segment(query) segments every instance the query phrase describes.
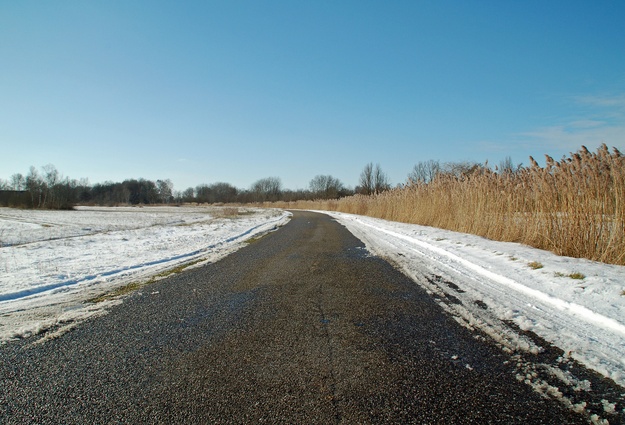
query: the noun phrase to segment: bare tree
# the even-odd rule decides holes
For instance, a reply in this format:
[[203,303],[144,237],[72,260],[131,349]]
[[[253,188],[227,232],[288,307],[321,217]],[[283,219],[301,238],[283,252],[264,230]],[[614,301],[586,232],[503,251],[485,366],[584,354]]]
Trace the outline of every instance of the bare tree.
[[161,203],[169,204],[173,199],[173,184],[169,178],[165,180],[157,180],[156,185],[159,199]]
[[335,199],[340,197],[345,190],[344,186],[340,180],[330,175],[317,175],[309,183],[310,190],[314,197],[324,199]]
[[228,183],[222,182],[217,182],[210,185],[213,202],[224,203],[228,203],[235,202],[238,193],[238,189],[232,185]]
[[181,203],[194,202],[195,200],[194,193],[194,189],[191,187],[189,187],[183,191],[174,191],[174,198],[176,203]]
[[141,178],[139,179],[128,179],[121,183],[124,190],[122,193],[128,193],[128,202],[133,205],[140,204],[145,204],[147,205],[157,203],[159,199],[159,196],[156,184],[152,181]]
[[[196,198],[197,202],[216,203],[229,203],[237,201],[238,189],[229,183],[218,182],[209,185],[203,184],[196,187]],[[264,186],[261,192],[267,189]]]
[[379,193],[390,189],[390,185],[389,180],[387,174],[383,172],[379,164],[376,164],[374,171],[374,187],[375,193]]
[[73,209],[76,202],[78,189],[78,180],[70,180],[68,177],[58,179],[54,185],[50,190],[51,195],[49,205],[48,203],[48,208],[57,209]]
[[413,168],[411,172],[409,173],[408,178],[409,183],[424,183],[426,184],[431,182],[441,171],[441,166],[439,161],[435,160],[430,160],[426,161],[418,162]]
[[44,183],[44,197],[42,207],[46,207],[47,202],[54,206],[56,203],[56,188],[57,184],[61,181],[61,177],[56,167],[52,164],[48,164],[42,167]]
[[10,184],[13,189],[14,190],[19,191],[26,190],[26,178],[20,173],[16,173],[11,176]]
[[194,189],[191,187],[189,187],[183,191],[181,197],[182,195],[182,201],[185,202],[191,202],[193,201],[195,197],[194,194]]
[[201,184],[195,187],[195,198],[197,202],[202,203],[208,203],[210,202],[211,190],[210,186],[206,184]]
[[43,195],[44,187],[44,183],[35,167],[31,165],[29,173],[26,177],[26,189],[30,194],[31,200],[31,204],[33,208],[38,208],[42,206]]
[[368,163],[363,169],[361,173],[357,190],[358,193],[369,195],[382,192],[391,188],[387,175],[382,170],[378,163],[374,167],[372,163]]
[[443,174],[462,180],[474,173],[479,171],[483,169],[483,165],[476,162],[468,161],[462,161],[460,162],[448,162],[444,164],[441,168],[441,174]]
[[360,175],[359,182],[358,192],[364,194],[369,195],[373,193],[375,188],[374,183],[374,179],[373,164],[369,162],[363,169]]
[[91,189],[90,184],[88,178],[82,178],[77,181],[76,192],[76,198],[77,202],[89,202],[91,199]]
[[271,202],[279,200],[281,195],[282,185],[281,181],[279,177],[269,177],[258,180],[254,183],[251,188],[255,201],[260,202],[269,201]]
[[517,164],[519,165],[514,165],[510,156],[507,156],[507,157],[500,161],[499,165],[496,169],[502,174],[514,174],[520,171],[523,167],[522,168],[522,163]]

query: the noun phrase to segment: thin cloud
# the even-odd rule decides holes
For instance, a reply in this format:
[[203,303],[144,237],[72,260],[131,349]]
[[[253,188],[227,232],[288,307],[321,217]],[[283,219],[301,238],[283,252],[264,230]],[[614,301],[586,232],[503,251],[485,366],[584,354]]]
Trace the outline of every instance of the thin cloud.
[[610,146],[622,144],[625,139],[625,125],[610,126],[600,125],[589,127],[580,127],[574,122],[564,125],[545,127],[532,131],[519,134],[520,138],[525,139],[532,144],[553,148],[570,150],[574,151],[583,145],[597,145],[604,143]]
[[517,134],[517,138],[528,143],[550,148],[565,149],[573,152],[583,145],[593,146],[604,143],[610,146],[622,146],[625,141],[625,95],[618,94],[609,96],[577,96],[572,98],[574,103],[585,108],[579,115],[563,122]]
[[577,128],[581,129],[586,128],[594,128],[604,126],[606,123],[606,121],[602,121],[596,120],[589,119],[585,120],[580,120],[574,121],[569,124],[571,128]]
[[573,98],[577,103],[598,107],[619,108],[617,109],[625,110],[625,95],[614,95],[612,96],[577,96]]

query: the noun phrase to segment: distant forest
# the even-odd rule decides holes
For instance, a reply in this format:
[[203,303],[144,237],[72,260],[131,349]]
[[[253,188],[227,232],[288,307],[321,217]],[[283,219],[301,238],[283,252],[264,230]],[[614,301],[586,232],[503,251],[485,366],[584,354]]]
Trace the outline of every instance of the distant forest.
[[[174,190],[173,183],[168,179],[152,181],[141,178],[137,179],[127,179],[121,182],[108,182],[92,184],[86,179],[73,179],[63,176],[54,165],[49,164],[38,169],[32,165],[26,175],[19,173],[14,174],[7,180],[0,179],[0,206],[9,207],[45,209],[70,209],[77,205],[100,205],[105,206],[197,203],[220,204],[239,203],[286,202],[339,199],[357,194],[368,195],[380,194],[391,189],[388,177],[378,164],[368,163],[363,167],[358,180],[359,184],[354,189],[347,187],[338,179],[330,175],[318,175],[310,180],[308,189],[295,191],[283,188],[280,177],[268,177],[259,179],[246,189],[238,188],[228,183],[222,182],[203,184],[180,191]],[[437,161],[418,162],[407,176],[406,185],[431,182],[435,177],[445,175],[459,178],[484,168],[481,164],[470,162],[455,162],[442,164]],[[509,158],[500,164],[500,170],[515,172],[521,169],[521,165],[514,167]]]
[[[335,199],[355,194],[355,190],[345,187],[341,181],[329,175],[318,175],[311,180],[309,189],[295,191],[283,188],[280,178],[276,177],[263,178],[253,183],[249,189],[240,189],[228,183],[222,182],[203,184],[180,191],[175,191],[171,180],[167,179],[153,181],[144,179],[128,179],[121,182],[108,182],[92,184],[86,179],[77,180],[62,176],[53,164],[49,164],[39,170],[32,165],[27,175],[16,173],[8,180],[0,179],[0,206],[24,208],[59,209],[70,209],[76,205],[101,205],[105,206],[126,205],[140,205],[195,203],[246,203],[324,199]],[[364,187],[356,188],[363,193],[372,193],[376,188]],[[385,180],[383,187],[389,187]],[[370,163],[365,169],[373,167]]]

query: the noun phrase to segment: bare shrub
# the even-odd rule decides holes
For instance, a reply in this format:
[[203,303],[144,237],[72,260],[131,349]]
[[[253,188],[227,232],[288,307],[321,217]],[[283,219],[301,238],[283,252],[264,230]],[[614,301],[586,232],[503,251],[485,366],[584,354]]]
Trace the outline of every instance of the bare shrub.
[[214,216],[220,218],[233,218],[238,216],[242,213],[238,207],[233,207],[227,206],[229,207],[219,207],[212,210],[211,211]]

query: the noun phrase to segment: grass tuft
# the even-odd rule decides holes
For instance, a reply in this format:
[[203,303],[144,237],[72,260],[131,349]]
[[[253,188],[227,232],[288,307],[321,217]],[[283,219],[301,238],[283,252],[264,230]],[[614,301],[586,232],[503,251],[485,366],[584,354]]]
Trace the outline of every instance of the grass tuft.
[[534,261],[529,263],[528,262],[528,266],[533,269],[535,270],[543,268],[543,264],[539,262]]
[[583,274],[578,272],[574,272],[567,275],[567,274],[560,272],[555,272],[554,275],[556,277],[568,277],[572,279],[581,280],[585,279],[586,276]]
[[226,207],[222,207],[211,210],[211,214],[216,217],[223,218],[236,218],[242,216],[254,214],[255,212],[244,209],[237,207],[231,206]]

